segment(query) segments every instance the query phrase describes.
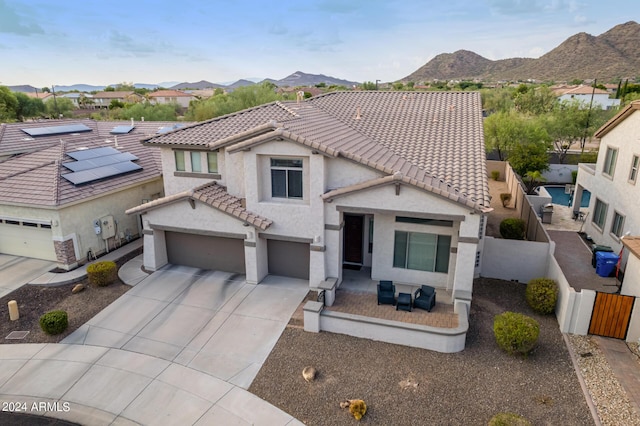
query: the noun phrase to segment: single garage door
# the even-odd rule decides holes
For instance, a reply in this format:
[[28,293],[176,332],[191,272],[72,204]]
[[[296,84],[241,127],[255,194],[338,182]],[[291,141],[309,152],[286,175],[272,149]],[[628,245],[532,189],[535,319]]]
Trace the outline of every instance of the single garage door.
[[0,224],[0,253],[53,261],[57,261],[50,226],[27,222],[8,220],[3,220]]
[[303,243],[275,240],[267,240],[268,256],[268,264],[269,274],[305,279],[309,279],[310,248],[309,244]]
[[166,231],[165,234],[168,259],[169,263],[182,265],[205,269],[215,270],[245,274],[244,240],[238,239]]

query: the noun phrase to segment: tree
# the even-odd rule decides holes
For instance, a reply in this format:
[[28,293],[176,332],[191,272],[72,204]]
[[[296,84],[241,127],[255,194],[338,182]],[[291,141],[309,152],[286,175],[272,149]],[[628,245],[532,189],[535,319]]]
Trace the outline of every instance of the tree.
[[43,87],[41,90],[41,92],[51,93],[49,92],[51,92],[49,88],[50,87]]
[[403,90],[404,86],[405,85],[401,82],[396,82],[392,84],[394,85],[393,86],[394,90],[400,91]]
[[70,99],[62,97],[56,97],[53,99],[48,99],[45,103],[45,110],[48,116],[55,118],[59,118],[60,116],[71,117],[74,107],[73,103]]
[[527,194],[530,195],[534,194],[536,189],[541,183],[546,181],[546,180],[540,171],[536,170],[534,171],[530,171],[526,173],[522,180],[525,185]]
[[127,105],[122,108],[113,109],[110,113],[111,118],[126,120],[133,118],[138,121],[142,120],[142,116],[147,121],[175,121],[181,108],[177,103],[169,104],[152,104],[148,102],[143,102]]
[[365,81],[362,85],[362,89],[365,90],[377,90],[377,87],[375,83],[370,81]]
[[521,117],[516,113],[512,111],[505,112],[501,111],[491,115],[485,119],[484,126],[485,144],[487,151],[495,151],[500,161],[505,161],[514,146],[518,141],[521,124]]
[[108,87],[105,87],[104,91],[107,92],[114,92],[115,90],[115,88],[111,86],[106,86]]
[[273,88],[273,84],[267,82],[267,84],[255,85],[240,87],[228,94],[220,93],[206,100],[196,101],[192,102],[185,116],[190,120],[201,121],[271,102],[284,99],[282,95],[276,93]]
[[513,90],[508,88],[496,88],[492,89],[481,89],[480,93],[481,93],[483,109],[489,114],[501,111],[504,112],[508,111],[513,108]]
[[109,110],[120,108],[124,108],[125,106],[124,102],[121,101],[117,99],[112,99],[108,107]]
[[522,84],[516,91],[513,101],[514,101],[514,106],[517,111],[525,114],[540,115],[552,111],[556,102],[556,97],[549,87],[545,86],[541,86],[534,88],[529,88],[525,91],[521,91]]
[[18,106],[18,101],[15,95],[10,91],[8,87],[4,86],[0,86],[0,122],[7,122],[15,120],[17,118],[16,113]]
[[541,172],[549,169],[549,159],[547,151],[547,144],[537,141],[526,141],[528,142],[519,143],[514,146],[509,156],[508,161],[516,173],[520,176],[526,176],[527,173],[532,172]]
[[557,105],[553,111],[542,116],[541,120],[545,127],[553,142],[553,147],[561,164],[565,161],[568,151],[573,143],[583,138],[588,127],[589,110],[580,103],[575,101],[569,102],[565,101]]
[[16,118],[21,121],[26,121],[24,120],[28,118],[39,117],[45,113],[45,106],[42,100],[38,98],[32,98],[23,93],[19,92],[14,94],[18,102],[18,105],[16,111]]
[[416,84],[412,81],[410,81],[406,83],[406,85],[408,89],[409,90],[413,90],[415,85]]

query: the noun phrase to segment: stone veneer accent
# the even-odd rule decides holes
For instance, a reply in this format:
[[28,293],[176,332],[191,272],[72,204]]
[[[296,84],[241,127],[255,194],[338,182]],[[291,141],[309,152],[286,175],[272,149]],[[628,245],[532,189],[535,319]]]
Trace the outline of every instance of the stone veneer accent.
[[69,266],[77,263],[77,260],[75,254],[74,244],[72,239],[69,239],[65,241],[54,241],[54,247],[58,263],[65,266]]

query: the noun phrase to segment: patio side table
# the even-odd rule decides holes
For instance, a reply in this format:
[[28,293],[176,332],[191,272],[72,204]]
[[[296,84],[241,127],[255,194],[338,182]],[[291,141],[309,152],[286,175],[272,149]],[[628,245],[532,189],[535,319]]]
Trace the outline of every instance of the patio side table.
[[411,312],[412,309],[411,304],[412,306],[411,294],[409,293],[399,293],[397,299],[396,310],[402,310]]

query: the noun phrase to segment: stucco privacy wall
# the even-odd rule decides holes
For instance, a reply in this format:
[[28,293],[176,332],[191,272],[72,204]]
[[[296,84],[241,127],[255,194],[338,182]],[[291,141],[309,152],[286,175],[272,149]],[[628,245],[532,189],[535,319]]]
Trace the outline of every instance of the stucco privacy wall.
[[532,241],[526,241],[499,239],[492,237],[485,237],[483,255],[482,271],[481,275],[487,277],[508,280],[516,280],[526,283],[531,279],[545,276],[547,271],[549,255],[549,243],[544,243]]

